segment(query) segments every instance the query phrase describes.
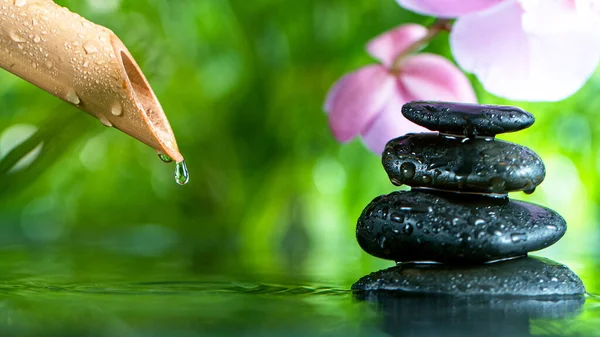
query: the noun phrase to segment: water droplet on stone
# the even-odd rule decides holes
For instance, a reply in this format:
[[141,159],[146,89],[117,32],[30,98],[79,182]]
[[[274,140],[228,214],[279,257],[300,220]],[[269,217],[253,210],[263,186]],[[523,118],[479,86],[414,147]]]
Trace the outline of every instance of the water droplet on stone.
[[511,241],[514,243],[518,243],[523,242],[527,240],[527,235],[522,233],[514,233],[509,237],[511,237]]
[[497,172],[501,173],[506,172],[509,167],[509,163],[505,162],[500,162],[496,164],[495,163],[494,168],[495,168]]
[[460,224],[463,222],[460,218],[456,217],[457,218],[453,218],[452,221],[452,225],[455,226],[459,225]]
[[505,182],[502,178],[498,177],[494,177],[489,180],[489,183],[493,192],[500,192],[505,190]]
[[382,218],[387,219],[388,213],[389,213],[389,209],[386,207],[387,208],[383,208],[382,211]]
[[432,178],[430,176],[426,175],[425,174],[422,178],[423,183],[426,184],[430,184],[432,182]]
[[492,235],[501,236],[502,234],[502,233],[497,227],[493,226],[489,226],[487,229],[487,232]]
[[71,103],[77,105],[80,103],[80,99],[75,90],[71,89],[67,92],[66,96],[66,100]]
[[408,236],[410,236],[413,232],[414,230],[412,225],[408,224],[406,224],[403,229],[403,233]]
[[524,187],[523,190],[523,192],[527,194],[531,194],[535,191],[536,187],[534,185],[530,180]]
[[46,61],[45,64],[48,69],[52,69],[54,65],[53,62],[49,61]]
[[483,225],[487,223],[486,222],[484,219],[479,219],[475,220],[474,224],[477,226]]
[[416,172],[416,168],[414,164],[409,162],[406,162],[401,165],[400,170],[401,175],[406,179],[412,179],[414,176]]
[[558,227],[555,225],[547,225],[546,227],[551,230],[553,230],[558,231]]
[[18,7],[22,7],[26,5],[27,4],[27,0],[14,0],[14,5]]
[[176,182],[180,185],[184,185],[188,183],[189,181],[189,174],[185,161],[181,161],[181,162],[176,163],[175,174],[175,178]]
[[459,242],[464,243],[466,243],[472,240],[472,238],[470,234],[466,233],[461,233],[463,234],[457,234],[458,238],[459,238]]
[[158,156],[162,162],[169,163],[173,161],[169,156],[165,154],[159,153]]
[[385,247],[386,245],[386,237],[382,235],[381,234],[379,241],[380,247],[383,251],[386,247]]
[[394,222],[400,223],[404,222],[404,216],[401,214],[395,212],[390,215],[390,220]]

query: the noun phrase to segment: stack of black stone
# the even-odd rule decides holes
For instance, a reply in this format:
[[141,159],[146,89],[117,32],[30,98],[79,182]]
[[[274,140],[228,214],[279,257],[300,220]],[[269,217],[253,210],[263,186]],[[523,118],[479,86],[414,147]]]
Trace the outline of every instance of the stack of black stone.
[[542,296],[551,295],[582,295],[585,290],[579,278],[565,266],[546,259],[527,257],[528,252],[543,249],[557,242],[566,232],[566,223],[560,215],[551,209],[523,201],[509,200],[507,193],[517,191],[532,193],[545,177],[545,167],[540,157],[530,149],[520,145],[494,139],[497,134],[525,129],[534,123],[534,115],[515,107],[438,102],[418,101],[403,105],[402,114],[413,122],[438,133],[409,134],[389,141],[382,155],[383,165],[393,185],[411,185],[411,191],[398,191],[376,198],[368,205],[359,218],[356,233],[359,244],[366,252],[380,258],[396,261],[397,266],[365,276],[352,286],[355,291],[385,291],[442,294],[472,294]]

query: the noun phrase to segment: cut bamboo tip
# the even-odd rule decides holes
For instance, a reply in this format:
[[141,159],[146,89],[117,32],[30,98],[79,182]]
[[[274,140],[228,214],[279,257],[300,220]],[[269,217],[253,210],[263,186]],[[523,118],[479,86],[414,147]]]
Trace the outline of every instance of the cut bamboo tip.
[[178,163],[184,160],[179,152],[173,132],[161,106],[144,75],[132,56],[120,39],[110,30],[87,20],[50,0],[0,0],[0,67],[18,76],[99,119],[105,126],[114,127],[150,146],[160,154],[166,154]]

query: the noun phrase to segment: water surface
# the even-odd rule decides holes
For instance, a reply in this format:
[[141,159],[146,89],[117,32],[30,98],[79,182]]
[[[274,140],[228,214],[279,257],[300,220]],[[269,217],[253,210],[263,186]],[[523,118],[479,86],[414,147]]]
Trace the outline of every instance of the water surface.
[[[318,271],[301,273],[268,266],[251,270],[223,264],[222,268],[211,266],[208,258],[195,262],[200,268],[194,267],[179,255],[143,257],[89,248],[52,248],[12,247],[0,251],[0,335],[23,336],[35,335],[54,336],[536,336],[600,336],[600,299],[592,295],[579,299],[543,301],[531,300],[483,300],[434,297],[423,297],[355,296],[348,290],[352,282],[362,276],[363,270],[352,261],[344,261],[342,257],[330,257],[347,267],[350,277],[329,277]],[[600,265],[591,262],[575,263],[590,292],[596,291],[595,272]]]

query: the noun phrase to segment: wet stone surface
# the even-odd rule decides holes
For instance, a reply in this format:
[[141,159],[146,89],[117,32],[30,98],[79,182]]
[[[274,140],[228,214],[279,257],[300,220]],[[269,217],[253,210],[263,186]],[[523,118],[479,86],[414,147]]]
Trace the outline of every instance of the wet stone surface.
[[431,130],[446,133],[468,137],[483,136],[494,136],[501,133],[512,132],[524,129],[532,125],[535,120],[534,116],[528,112],[516,107],[506,106],[484,105],[461,103],[440,102],[428,101],[416,101],[405,104],[402,109],[403,115],[408,119],[413,122]]
[[519,201],[510,201],[506,198],[497,198],[475,195],[428,191],[414,190],[396,192],[375,198],[364,210],[358,220],[356,231],[357,240],[362,249],[373,256],[398,262],[411,261],[433,261],[457,264],[478,263],[523,255],[528,252],[542,249],[551,245],[560,239],[566,231],[566,223],[559,214],[547,208],[533,204]]
[[530,193],[542,182],[545,176],[545,167],[540,157],[527,147],[504,141],[475,138],[470,139],[446,136],[435,133],[421,133],[419,134],[409,134],[392,140],[387,144],[382,156],[382,163],[392,182],[397,185],[404,184],[415,187],[423,187],[457,191],[493,193],[505,193],[513,191],[523,191]]
[[440,264],[421,264],[407,263],[373,273],[360,279],[352,286],[352,290],[361,292],[376,291],[391,291],[399,293],[451,295],[456,296],[474,295],[508,297],[544,297],[577,296],[585,293],[585,289],[579,277],[565,266],[550,260],[539,258],[525,257],[512,260],[473,266],[452,266]]

